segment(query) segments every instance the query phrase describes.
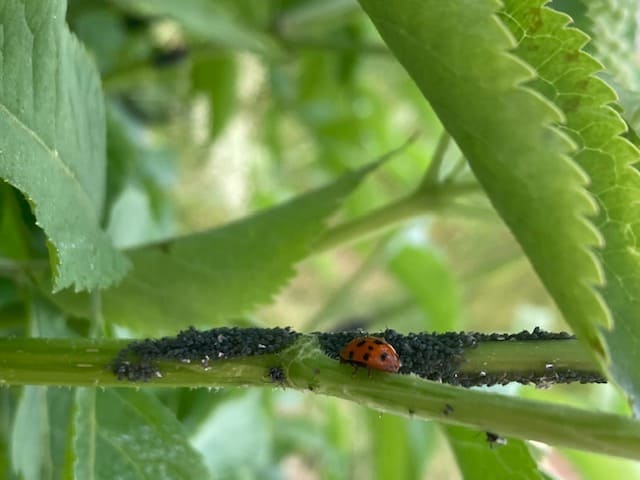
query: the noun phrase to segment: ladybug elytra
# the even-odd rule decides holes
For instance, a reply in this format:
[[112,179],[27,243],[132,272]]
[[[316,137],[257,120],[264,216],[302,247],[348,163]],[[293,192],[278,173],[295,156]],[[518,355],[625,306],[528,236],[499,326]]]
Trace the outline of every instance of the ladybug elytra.
[[401,366],[400,358],[392,345],[387,342],[382,338],[370,336],[364,336],[362,337],[356,337],[347,344],[340,353],[340,358],[341,362],[351,364],[357,367],[360,366],[365,367],[370,370],[377,370],[397,373]]

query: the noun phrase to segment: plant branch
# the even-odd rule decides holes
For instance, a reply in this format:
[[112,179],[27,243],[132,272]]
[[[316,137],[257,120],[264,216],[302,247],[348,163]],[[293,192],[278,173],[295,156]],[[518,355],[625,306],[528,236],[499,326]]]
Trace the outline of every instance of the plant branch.
[[425,214],[436,208],[435,203],[423,205],[414,194],[393,202],[362,216],[329,229],[313,244],[314,253],[321,253],[341,245],[366,238],[390,228],[408,219]]
[[481,430],[498,432],[503,435],[517,438],[535,440],[554,445],[591,451],[640,460],[640,421],[616,415],[577,409],[570,407],[456,387],[423,380],[416,377],[372,372],[370,379],[364,371],[356,375],[346,369],[331,368],[330,360],[322,355],[311,355],[304,353],[301,361],[290,366],[288,370],[289,379],[294,388],[312,390],[317,393],[351,400],[375,409],[412,418],[434,419],[443,423],[462,425]]
[[[355,373],[350,365],[342,365],[322,352],[315,337],[303,336],[290,347],[278,353],[240,357],[233,359],[214,361],[206,369],[198,362],[159,361],[161,377],[145,383],[118,380],[111,370],[112,362],[120,350],[130,343],[124,340],[0,338],[0,385],[32,384],[65,386],[170,387],[186,386],[193,387],[258,386],[279,383],[287,387],[351,400],[389,413],[438,421],[498,432],[502,435],[540,441],[555,445],[636,459],[640,459],[640,422],[624,417],[462,388],[425,380],[414,375],[399,375],[361,369]],[[464,353],[467,361],[462,369],[520,368],[525,369],[537,364],[545,366],[549,362],[578,369],[595,368],[577,340],[562,340],[563,349],[559,350],[555,340],[532,342],[488,342]],[[282,375],[275,378],[268,373],[277,368]]]
[[449,145],[451,138],[446,130],[442,132],[428,168],[418,189],[427,189],[431,187],[439,185],[439,179],[438,179],[445,155]]
[[425,191],[420,190],[362,216],[329,229],[315,242],[313,249],[315,253],[320,253],[338,246],[360,240],[382,232],[412,218],[438,211],[446,211],[450,210],[462,214],[469,211],[450,201],[455,197],[478,191],[480,187],[474,182],[465,183],[448,185],[441,188],[436,188]]

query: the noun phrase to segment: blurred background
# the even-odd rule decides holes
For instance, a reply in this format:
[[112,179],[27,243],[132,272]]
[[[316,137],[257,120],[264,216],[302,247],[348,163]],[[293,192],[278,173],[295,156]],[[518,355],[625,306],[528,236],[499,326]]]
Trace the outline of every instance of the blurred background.
[[[67,21],[98,64],[105,92],[108,132],[108,206],[104,223],[117,245],[126,247],[218,226],[325,184],[403,144],[417,130],[419,139],[385,164],[352,195],[332,224],[347,222],[409,193],[419,184],[442,134],[442,127],[421,94],[385,46],[355,0],[203,0],[113,1],[70,0]],[[463,330],[510,332],[537,327],[554,331],[568,329],[515,242],[484,196],[475,193],[445,213],[415,218],[378,236],[312,256],[297,266],[297,274],[273,301],[252,313],[252,322],[265,326],[290,326],[301,331],[392,328],[401,332]],[[436,423],[398,418],[335,399],[277,389],[156,391],[158,396],[179,418],[216,478],[340,479],[344,478],[449,479],[462,478],[445,434]],[[540,465],[553,477],[571,479],[640,476],[637,463],[537,445],[531,446]],[[506,393],[615,412],[627,411],[622,399],[611,386],[562,386],[543,391],[517,384],[500,389]],[[455,144],[448,146],[443,171],[471,181],[472,176]],[[483,432],[477,432],[480,447],[488,451]]]

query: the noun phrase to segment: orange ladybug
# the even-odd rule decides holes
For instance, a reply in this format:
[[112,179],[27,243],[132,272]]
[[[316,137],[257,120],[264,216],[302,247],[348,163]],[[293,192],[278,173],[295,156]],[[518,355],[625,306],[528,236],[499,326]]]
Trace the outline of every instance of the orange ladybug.
[[398,372],[401,366],[400,358],[392,345],[387,342],[382,338],[370,336],[364,336],[362,337],[356,337],[347,344],[340,353],[340,358],[341,362],[351,364],[357,367],[362,366],[372,370],[377,370],[389,372]]

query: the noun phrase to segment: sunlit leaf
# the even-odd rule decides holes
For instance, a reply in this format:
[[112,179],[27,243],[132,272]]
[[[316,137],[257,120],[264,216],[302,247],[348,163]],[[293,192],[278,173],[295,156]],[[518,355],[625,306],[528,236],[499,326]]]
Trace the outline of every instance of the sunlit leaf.
[[54,287],[58,290],[73,285],[77,291],[110,285],[126,272],[127,262],[123,255],[114,249],[105,233],[100,229],[105,189],[105,130],[102,94],[95,66],[65,25],[65,1],[25,2],[6,0],[0,8],[0,176],[24,193],[31,203],[38,223],[44,230],[51,244],[51,262],[54,273]]

